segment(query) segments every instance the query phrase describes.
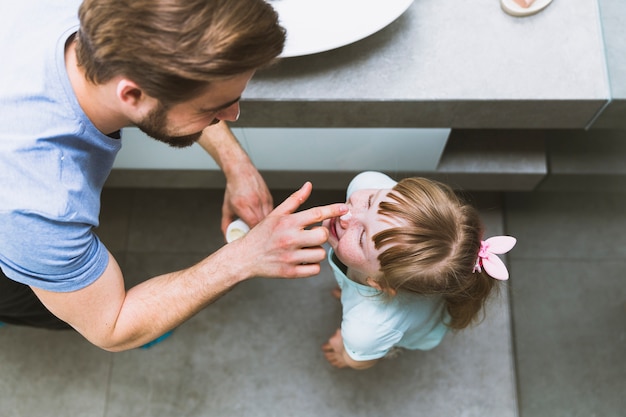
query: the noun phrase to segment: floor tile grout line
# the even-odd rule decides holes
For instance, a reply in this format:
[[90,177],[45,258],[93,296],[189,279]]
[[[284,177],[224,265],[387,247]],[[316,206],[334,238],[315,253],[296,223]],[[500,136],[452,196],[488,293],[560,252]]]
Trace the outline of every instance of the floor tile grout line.
[[110,399],[112,387],[112,376],[114,364],[114,353],[109,353],[110,360],[109,361],[109,367],[108,371],[106,387],[105,392],[104,404],[102,417],[106,417],[108,413]]
[[[521,403],[520,399],[521,391],[520,381],[518,367],[514,315],[513,313],[514,305],[512,286],[509,282],[505,287],[508,295],[508,308],[507,310],[509,322],[510,348],[511,349],[510,354],[513,380],[514,390],[514,398],[513,399],[515,416],[518,417],[521,415]],[[507,201],[505,194],[503,192],[500,197],[500,206],[503,235],[509,235]],[[508,253],[505,260],[507,267],[511,269],[512,258],[511,253]]]

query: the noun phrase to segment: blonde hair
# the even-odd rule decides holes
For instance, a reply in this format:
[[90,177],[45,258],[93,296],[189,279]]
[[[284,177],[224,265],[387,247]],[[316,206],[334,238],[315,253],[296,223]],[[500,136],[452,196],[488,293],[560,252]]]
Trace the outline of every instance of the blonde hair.
[[404,220],[407,226],[390,228],[375,235],[373,239],[377,249],[386,248],[378,257],[383,275],[381,287],[406,291],[424,295],[440,295],[443,299],[450,317],[449,328],[462,330],[476,320],[488,297],[496,286],[496,280],[481,272],[473,272],[483,233],[483,225],[475,208],[457,196],[449,186],[426,178],[408,178],[400,181],[389,194],[391,200],[380,203],[379,211],[382,215]]
[[278,24],[278,16],[272,7],[263,0],[84,0],[79,9],[80,28],[76,40],[77,62],[84,70],[88,81],[97,84],[104,83],[117,76],[124,76],[134,81],[151,96],[167,105],[189,100],[198,96],[209,83],[270,65],[282,51],[285,41],[285,30]]

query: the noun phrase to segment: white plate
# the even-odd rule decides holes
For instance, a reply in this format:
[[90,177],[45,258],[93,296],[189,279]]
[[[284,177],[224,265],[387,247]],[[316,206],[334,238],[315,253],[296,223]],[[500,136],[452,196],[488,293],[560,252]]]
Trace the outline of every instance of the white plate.
[[287,41],[281,57],[292,57],[313,54],[333,49],[353,43],[379,31],[391,23],[404,13],[414,0],[268,0],[279,15],[280,23],[287,29]]

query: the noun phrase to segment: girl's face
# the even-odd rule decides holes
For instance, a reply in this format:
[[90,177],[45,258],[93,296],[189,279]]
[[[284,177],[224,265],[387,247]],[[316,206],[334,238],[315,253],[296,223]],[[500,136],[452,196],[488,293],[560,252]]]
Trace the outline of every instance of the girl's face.
[[353,192],[347,202],[350,212],[345,216],[325,220],[322,225],[329,230],[329,237],[328,242],[335,252],[337,256],[350,270],[349,277],[364,284],[367,278],[372,278],[375,282],[381,274],[378,256],[385,248],[376,249],[374,245],[373,236],[382,231],[391,227],[403,226],[403,222],[378,214],[379,204],[383,201],[390,201],[388,194],[392,191],[389,189],[361,189]]

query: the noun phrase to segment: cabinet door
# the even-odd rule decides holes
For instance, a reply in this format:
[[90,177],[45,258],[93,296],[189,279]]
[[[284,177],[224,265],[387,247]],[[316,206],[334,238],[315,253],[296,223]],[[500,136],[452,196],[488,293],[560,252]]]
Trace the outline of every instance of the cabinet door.
[[262,170],[313,171],[352,171],[369,170],[394,171],[432,171],[436,169],[451,129],[339,128],[243,128],[234,130],[241,143],[245,145],[255,165]]
[[[387,171],[424,172],[435,171],[447,141],[451,129],[331,128],[234,128],[233,132],[256,165],[260,170],[287,171],[347,171],[376,170]],[[113,168],[128,169],[220,170],[218,166],[198,144],[184,149],[174,149],[147,136],[136,128],[126,128],[123,132],[123,144]]]

